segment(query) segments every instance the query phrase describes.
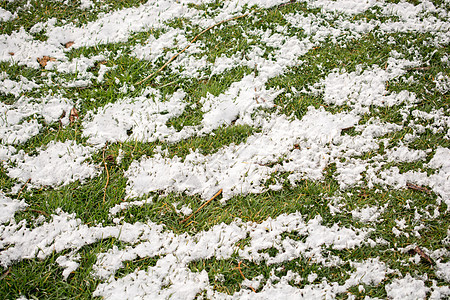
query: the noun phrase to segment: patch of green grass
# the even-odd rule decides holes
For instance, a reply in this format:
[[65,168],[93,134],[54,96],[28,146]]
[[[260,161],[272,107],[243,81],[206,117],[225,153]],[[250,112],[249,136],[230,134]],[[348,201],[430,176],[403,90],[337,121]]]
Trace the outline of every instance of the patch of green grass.
[[[55,24],[60,26],[68,23],[72,23],[78,26],[81,26],[97,19],[100,13],[115,10],[137,6],[146,2],[145,0],[136,0],[116,1],[112,0],[100,1],[92,1],[93,7],[84,9],[80,7],[80,1],[49,1],[33,0],[29,1],[21,0],[16,1],[0,1],[0,7],[4,8],[12,13],[17,12],[18,16],[7,22],[2,22],[3,26],[2,31],[8,34],[23,27],[26,30],[31,29],[36,23],[41,22],[43,23],[53,18],[57,19]],[[46,40],[45,32],[39,32],[36,37],[41,40]]]
[[[290,282],[294,287],[302,288],[311,283],[306,278],[311,274],[317,274],[317,278],[313,283],[319,283],[324,279],[332,281],[336,281],[342,285],[349,276],[348,272],[352,269],[347,265],[337,267],[323,268],[317,264],[311,264],[307,258],[301,258],[282,263],[272,265],[268,265],[263,262],[257,263],[245,260],[240,261],[237,257],[225,260],[210,259],[192,262],[189,266],[192,271],[199,272],[203,270],[207,271],[209,279],[213,286],[215,291],[231,295],[244,287],[241,285],[244,278],[250,280],[262,275],[259,286],[244,288],[260,292],[269,279],[274,276],[279,277],[285,276],[290,271],[297,273],[300,277],[300,282]],[[279,281],[271,279],[273,285]]]
[[122,171],[115,167],[108,166],[109,178],[109,182],[107,187],[105,196],[104,190],[107,180],[107,176],[105,171],[100,175],[83,184],[76,182],[57,189],[53,189],[46,187],[39,189],[25,190],[21,196],[29,205],[28,209],[22,212],[16,214],[16,220],[27,219],[38,216],[40,213],[48,218],[51,214],[55,214],[56,210],[59,208],[68,213],[74,213],[86,224],[109,223],[108,215],[109,209],[115,205],[122,202],[124,198],[126,180],[123,176]]
[[7,175],[7,171],[5,167],[2,165],[0,165],[0,184],[3,188],[4,191],[11,189],[15,182],[15,180],[11,178]]
[[120,269],[116,272],[115,277],[116,279],[121,278],[137,270],[146,270],[150,267],[154,267],[160,258],[159,256],[155,257],[148,257],[140,258],[130,261],[124,262],[124,267]]
[[33,259],[24,260],[15,264],[3,272],[3,276],[0,282],[0,297],[3,299],[16,299],[22,296],[31,299],[64,299],[68,298],[73,299],[91,299],[94,290],[101,281],[91,276],[92,267],[96,260],[96,254],[100,251],[106,251],[111,248],[116,243],[114,239],[106,239],[84,247],[78,251],[80,267],[70,275],[65,281],[62,276],[63,268],[58,265],[56,261],[59,256],[64,255],[66,251],[60,254],[55,253],[43,260]]

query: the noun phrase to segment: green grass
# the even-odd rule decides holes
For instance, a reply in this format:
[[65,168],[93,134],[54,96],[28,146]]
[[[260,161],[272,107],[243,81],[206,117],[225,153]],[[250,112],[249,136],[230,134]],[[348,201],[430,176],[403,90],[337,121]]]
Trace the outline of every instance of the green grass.
[[[431,252],[448,248],[449,209],[437,194],[378,185],[369,188],[367,174],[363,174],[363,184],[341,190],[338,181],[336,164],[330,164],[323,170],[324,178],[318,181],[303,179],[292,185],[287,178],[291,174],[277,171],[264,183],[265,187],[282,181],[282,190],[235,196],[222,205],[217,199],[202,209],[186,223],[180,223],[186,216],[176,211],[181,205],[188,205],[195,211],[205,200],[199,196],[175,193],[153,192],[140,198],[152,200],[142,206],[132,206],[114,216],[130,223],[151,221],[165,226],[164,230],[192,236],[222,223],[229,224],[238,218],[245,222],[261,223],[269,218],[275,219],[281,215],[300,212],[306,222],[320,215],[323,225],[370,230],[369,239],[386,241],[375,246],[363,245],[350,249],[338,250],[323,246],[322,255],[342,259],[344,264],[328,267],[302,257],[274,265],[242,259],[237,251],[228,259],[208,258],[189,263],[188,268],[195,273],[206,270],[213,290],[231,295],[242,289],[243,278],[252,279],[262,275],[258,293],[273,274],[281,278],[290,270],[302,276],[299,282],[289,282],[293,287],[302,288],[311,284],[307,279],[310,274],[318,274],[315,284],[324,278],[330,283],[344,284],[354,270],[350,262],[358,262],[377,257],[395,272],[389,273],[379,286],[364,285],[363,292],[356,285],[347,291],[359,298],[370,297],[387,298],[385,286],[408,273],[416,277],[427,276],[426,285],[448,286],[448,282],[436,275],[436,268],[423,261],[416,264],[409,260],[414,256],[401,250],[413,244]],[[426,167],[438,147],[450,148],[450,143],[446,136],[448,125],[443,125],[444,130],[436,133],[429,128],[417,133],[418,139],[405,143],[405,136],[416,131],[408,124],[412,121],[421,126],[431,126],[434,120],[414,119],[410,114],[403,120],[402,112],[416,109],[427,112],[442,109],[445,116],[449,116],[449,93],[443,94],[435,91],[435,79],[438,73],[450,75],[450,65],[443,60],[449,56],[450,45],[434,46],[432,33],[390,33],[370,32],[357,39],[343,40],[336,44],[328,38],[300,58],[303,62],[288,68],[282,75],[271,78],[265,88],[285,89],[274,101],[276,107],[257,111],[264,115],[281,114],[300,120],[312,105],[334,114],[353,110],[349,105],[327,105],[321,95],[308,92],[314,84],[319,82],[334,70],[356,71],[357,66],[385,68],[393,50],[402,54],[405,59],[421,59],[426,65],[408,70],[405,75],[387,82],[386,93],[413,92],[420,101],[407,108],[404,104],[388,107],[370,107],[366,113],[360,115],[359,126],[374,118],[404,127],[378,138],[379,149],[356,158],[371,162],[378,156],[403,143],[413,150],[432,150],[422,162],[389,162],[381,170],[397,166],[401,173],[412,171],[436,172]],[[62,74],[54,70],[35,69],[7,62],[0,62],[0,73],[6,72],[11,80],[19,81],[22,76],[39,84],[40,88],[23,92],[19,97],[0,93],[0,104],[13,105],[22,97],[39,98],[58,93],[77,104],[81,119],[89,112],[125,98],[140,95],[148,86],[159,90],[163,98],[182,88],[186,93],[187,109],[180,116],[170,119],[166,125],[179,131],[186,127],[200,125],[202,120],[201,98],[211,94],[217,96],[248,74],[257,74],[257,68],[238,66],[212,76],[209,66],[202,69],[205,75],[200,78],[186,78],[168,68],[158,74],[159,80],[150,80],[139,86],[134,84],[158,69],[167,60],[162,57],[153,62],[139,60],[132,55],[133,47],[144,43],[148,37],[161,35],[165,29],[153,28],[146,31],[131,34],[128,41],[67,50],[66,56],[70,60],[102,54],[106,56],[105,66],[112,67],[99,84],[94,78],[88,87],[73,88],[47,84],[48,73],[65,83],[78,78],[78,73]],[[46,186],[20,189],[24,184],[8,176],[8,166],[15,164],[10,162],[0,163],[0,187],[11,199],[23,199],[30,207],[15,214],[16,223],[25,219],[29,228],[36,228],[35,220],[42,215],[48,222],[58,209],[77,215],[83,224],[115,226],[108,210],[118,204],[136,199],[126,199],[127,178],[124,174],[133,161],[153,156],[157,147],[167,150],[169,158],[177,156],[183,159],[192,151],[197,150],[204,155],[212,154],[229,145],[245,143],[248,137],[262,130],[256,126],[232,124],[219,127],[209,134],[187,138],[176,143],[129,141],[111,143],[95,152],[90,160],[102,172],[94,178],[55,188]],[[83,247],[78,251],[80,267],[65,280],[55,259],[71,251],[56,252],[44,259],[25,259],[5,268],[0,275],[0,299],[15,299],[21,296],[39,299],[88,299],[101,281],[91,274],[98,255],[115,246],[122,248],[129,245],[114,238],[108,238]],[[258,34],[247,33],[259,30],[276,32],[278,26],[285,27],[284,35],[306,38],[305,31],[289,25],[284,16],[290,13],[311,13],[324,17],[323,13],[301,2],[270,9],[255,9],[252,15],[214,29],[198,38],[204,52],[193,56],[197,58],[205,56],[210,63],[222,55],[230,57],[236,53],[245,57],[256,45],[265,51],[264,57],[269,60],[275,49],[266,45]],[[96,1],[93,9],[79,10],[79,1],[30,1],[30,9],[22,10],[27,1],[0,1],[0,7],[19,14],[18,18],[2,23],[0,34],[9,34],[22,28],[28,31],[37,23],[56,18],[59,26],[63,21],[81,26],[98,18],[101,13],[140,5],[143,1]],[[42,126],[39,134],[14,147],[30,155],[38,155],[38,149],[54,141],[72,140],[87,146],[81,121],[62,127],[56,122],[48,124],[36,113],[27,118],[38,120]],[[115,274],[115,279],[156,265],[159,257],[145,257],[126,262]],[[385,17],[377,8],[350,18],[337,13],[323,20],[323,24],[335,24],[341,17],[356,20],[398,21],[398,18]],[[353,217],[351,212],[368,206],[384,207],[377,223],[364,223]],[[189,20],[181,16],[166,23],[168,27],[185,29],[187,41],[204,29],[191,24]],[[190,5],[205,12],[205,16],[217,16],[224,1],[216,1],[208,5]],[[405,219],[404,235],[396,236],[392,230],[400,219]],[[306,238],[293,232],[286,232],[280,237],[302,241]],[[350,127],[342,135],[357,136],[362,133]],[[87,70],[94,76],[98,76],[99,62]],[[250,242],[248,237],[238,242],[237,248],[243,249]],[[273,257],[279,251],[273,247],[261,250]],[[119,93],[124,84],[135,87],[134,91]],[[45,31],[34,34],[36,40],[46,40]],[[104,167],[103,155],[112,157],[107,163],[108,175]],[[122,162],[115,163],[120,151],[124,152]],[[339,206],[339,211],[333,212],[328,205]],[[423,227],[416,236],[415,226]],[[446,263],[450,257],[444,256],[440,260]],[[339,294],[338,298],[346,299],[347,294]],[[444,2],[433,1],[437,6]]]

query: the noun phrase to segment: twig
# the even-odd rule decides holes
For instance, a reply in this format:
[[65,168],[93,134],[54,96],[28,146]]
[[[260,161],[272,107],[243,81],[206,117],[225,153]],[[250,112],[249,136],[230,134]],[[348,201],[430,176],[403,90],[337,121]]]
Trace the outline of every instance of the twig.
[[341,131],[344,132],[348,131],[355,128],[353,127],[355,126],[349,126],[351,127],[342,128]]
[[11,267],[9,267],[7,271],[3,274],[1,275],[0,280],[2,280],[8,276],[11,271]]
[[21,189],[18,194],[17,199],[19,199],[20,195],[27,185],[31,180],[31,178],[29,178]]
[[427,188],[412,184],[413,183],[406,183],[406,186],[410,189],[411,189],[423,192],[430,193],[432,193]]
[[216,194],[202,205],[194,212],[192,213],[186,218],[179,223],[181,224],[187,221],[188,220],[199,211],[205,206],[213,200],[222,193],[223,189],[220,189]]
[[[240,273],[244,280],[246,280],[246,279],[241,269],[241,265],[242,261],[239,261],[237,269],[238,269]],[[256,293],[256,290],[251,286],[249,286],[252,291]]]
[[292,4],[296,2],[296,0],[291,0],[288,2],[286,2],[279,5],[276,7],[278,8],[286,6],[290,4]]
[[171,82],[165,84],[161,86],[158,87],[161,88],[168,86],[177,82],[180,81],[179,79],[177,80],[175,80]]
[[409,71],[416,70],[422,71],[421,70],[427,71],[425,70],[430,70],[431,68],[430,66],[426,66],[424,67],[414,67],[408,68],[405,70]]
[[105,203],[106,195],[106,193],[107,187],[109,183],[110,177],[108,169],[105,158],[105,151],[108,144],[107,142],[103,150],[103,161],[105,168],[107,176],[107,180],[104,188],[103,203]]
[[49,215],[45,212],[40,210],[32,209],[27,208],[25,211],[29,211],[38,213],[47,216],[45,217],[49,217]]
[[187,46],[169,59],[165,64],[156,71],[134,85],[139,85],[144,82],[151,78],[155,75],[161,71],[171,62],[186,50],[197,40],[197,38],[214,27],[215,27],[221,24],[247,16],[250,12],[248,12],[248,13],[228,19],[219,22],[205,29],[195,36]]

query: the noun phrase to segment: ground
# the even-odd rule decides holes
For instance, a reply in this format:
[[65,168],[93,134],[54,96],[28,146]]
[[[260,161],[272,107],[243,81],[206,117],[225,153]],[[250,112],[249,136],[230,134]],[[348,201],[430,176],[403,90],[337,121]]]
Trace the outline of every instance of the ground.
[[304,1],[217,0],[39,1],[0,0],[0,265],[0,299],[104,298],[109,299],[235,299],[335,299],[442,299],[450,297],[450,259],[450,120],[449,1],[308,0]]

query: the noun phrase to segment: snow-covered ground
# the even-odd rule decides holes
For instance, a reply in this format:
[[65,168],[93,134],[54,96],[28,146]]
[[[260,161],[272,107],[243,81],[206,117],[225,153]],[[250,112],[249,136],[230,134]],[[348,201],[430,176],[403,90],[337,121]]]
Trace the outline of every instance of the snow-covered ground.
[[[283,15],[287,25],[265,30],[259,29],[246,34],[259,41],[247,54],[234,53],[217,57],[213,63],[206,59],[207,50],[200,40],[167,67],[187,78],[217,75],[240,66],[246,66],[256,71],[231,84],[223,93],[216,96],[209,94],[200,100],[201,107],[195,109],[186,99],[187,93],[181,89],[170,95],[164,95],[156,88],[148,88],[138,96],[127,96],[133,89],[132,83],[123,83],[123,98],[81,115],[82,135],[88,141],[83,145],[73,139],[63,142],[51,141],[29,154],[17,148],[39,134],[42,125],[37,119],[69,126],[70,110],[83,102],[66,99],[63,94],[50,94],[37,98],[19,96],[28,91],[38,91],[46,85],[89,87],[92,82],[102,82],[111,68],[101,64],[95,76],[88,70],[111,55],[107,51],[100,55],[68,59],[70,49],[112,43],[126,42],[133,33],[159,28],[163,33],[133,47],[131,56],[154,63],[159,58],[169,59],[176,51],[165,53],[166,49],[183,49],[188,43],[185,30],[168,26],[166,22],[180,16],[203,28],[249,11],[248,6],[266,9],[282,4],[285,0],[229,0],[211,18],[191,5],[213,2],[206,0],[151,0],[143,5],[102,14],[94,21],[80,27],[69,23],[58,26],[53,19],[37,23],[28,31],[22,29],[0,36],[0,61],[35,68],[41,68],[37,59],[48,56],[56,59],[47,62],[48,77],[44,84],[22,77],[13,81],[7,71],[0,74],[0,95],[16,96],[15,103],[0,102],[0,158],[8,176],[18,181],[11,191],[0,189],[0,263],[5,269],[21,260],[35,257],[43,259],[54,253],[71,250],[70,254],[60,256],[57,261],[66,279],[79,267],[79,249],[111,236],[130,245],[120,249],[116,247],[98,255],[91,275],[102,279],[93,295],[113,299],[162,298],[191,299],[204,292],[208,298],[303,299],[333,298],[353,287],[378,286],[391,274],[398,272],[378,258],[345,262],[324,249],[342,250],[383,245],[386,240],[371,237],[371,225],[361,229],[337,224],[327,226],[319,215],[308,221],[299,213],[285,214],[258,224],[237,219],[229,224],[220,224],[196,235],[176,234],[155,223],[128,223],[115,218],[115,226],[85,224],[75,215],[59,210],[48,220],[29,227],[26,219],[16,223],[13,214],[28,207],[24,200],[16,199],[22,188],[58,188],[76,181],[88,181],[100,174],[102,166],[94,165],[90,158],[109,143],[131,141],[174,143],[193,137],[213,135],[216,129],[235,125],[246,125],[259,129],[242,143],[227,145],[210,154],[196,150],[184,157],[172,157],[164,150],[132,162],[124,174],[127,180],[126,202],[110,209],[111,220],[119,211],[148,202],[135,199],[156,192],[177,192],[200,196],[206,200],[222,188],[222,204],[234,196],[281,190],[284,184],[295,186],[301,180],[324,180],[324,168],[333,164],[336,168],[333,178],[338,182],[343,193],[349,188],[405,189],[407,184],[428,187],[436,197],[436,203],[450,208],[450,149],[433,145],[421,150],[412,148],[412,144],[425,130],[443,134],[443,139],[450,139],[450,110],[448,105],[427,112],[420,110],[421,98],[410,90],[387,92],[389,81],[415,82],[410,71],[427,65],[432,55],[420,53],[413,46],[402,53],[392,50],[383,66],[360,64],[354,72],[339,68],[327,71],[313,85],[298,88],[267,88],[268,81],[306,62],[302,60],[307,53],[327,42],[340,46],[371,33],[391,43],[389,33],[429,33],[428,43],[439,49],[450,42],[449,1],[439,6],[425,0],[416,5],[401,1],[397,4],[373,0],[307,0],[307,8],[320,8],[320,13],[298,12]],[[292,270],[280,278],[274,274],[262,283],[258,277],[243,282],[241,290],[232,295],[216,291],[206,271],[194,272],[188,267],[189,263],[203,259],[226,260],[237,254],[240,259],[271,265],[303,257],[325,268],[349,263],[353,268],[344,284],[316,279],[313,273],[301,288],[290,283],[305,280]],[[446,298],[450,296],[450,270],[447,231],[446,248],[429,251],[436,263],[434,275],[448,283],[445,287],[418,274],[400,275],[385,286],[387,297],[394,299]],[[284,93],[287,98],[302,95],[321,96],[327,105],[342,108],[336,114],[324,108],[311,108],[300,118],[283,115],[278,109],[271,113],[276,98]],[[113,277],[126,261],[146,257],[158,257],[156,265],[118,278]],[[189,108],[203,111],[200,124],[176,130],[167,122],[183,114]],[[367,224],[378,224],[385,207],[361,207],[351,212],[353,218]],[[448,101],[450,76],[443,72],[434,78],[435,91]],[[379,117],[376,111],[400,106],[402,122],[390,123]],[[399,132],[408,127],[412,130],[394,147],[389,147],[388,134]],[[395,163],[421,162],[424,168],[402,172]],[[10,12],[0,8],[0,23],[13,19],[21,12]],[[369,12],[387,17],[385,22],[354,17]],[[290,232],[307,237],[302,240],[283,239],[280,234]],[[288,35],[286,28],[305,30],[302,36]],[[32,33],[43,31],[49,38],[44,41],[35,39]],[[400,215],[395,230],[400,236],[405,226]],[[77,74],[76,80],[68,81],[54,74]],[[279,250],[275,256],[260,251],[270,247]],[[248,245],[240,249],[238,242],[249,237]],[[339,212],[338,194],[335,207],[330,205],[332,213]],[[87,10],[93,1],[81,1],[81,6]],[[269,178],[275,178],[278,184],[264,185]],[[442,64],[449,66],[448,54],[441,59]],[[289,176],[283,180],[278,174],[288,172]],[[267,47],[272,48],[270,56],[264,55]],[[344,134],[350,127],[356,134]],[[254,12],[245,18],[256,19]],[[71,48],[63,46],[73,41]],[[259,289],[256,295],[250,287]]]

